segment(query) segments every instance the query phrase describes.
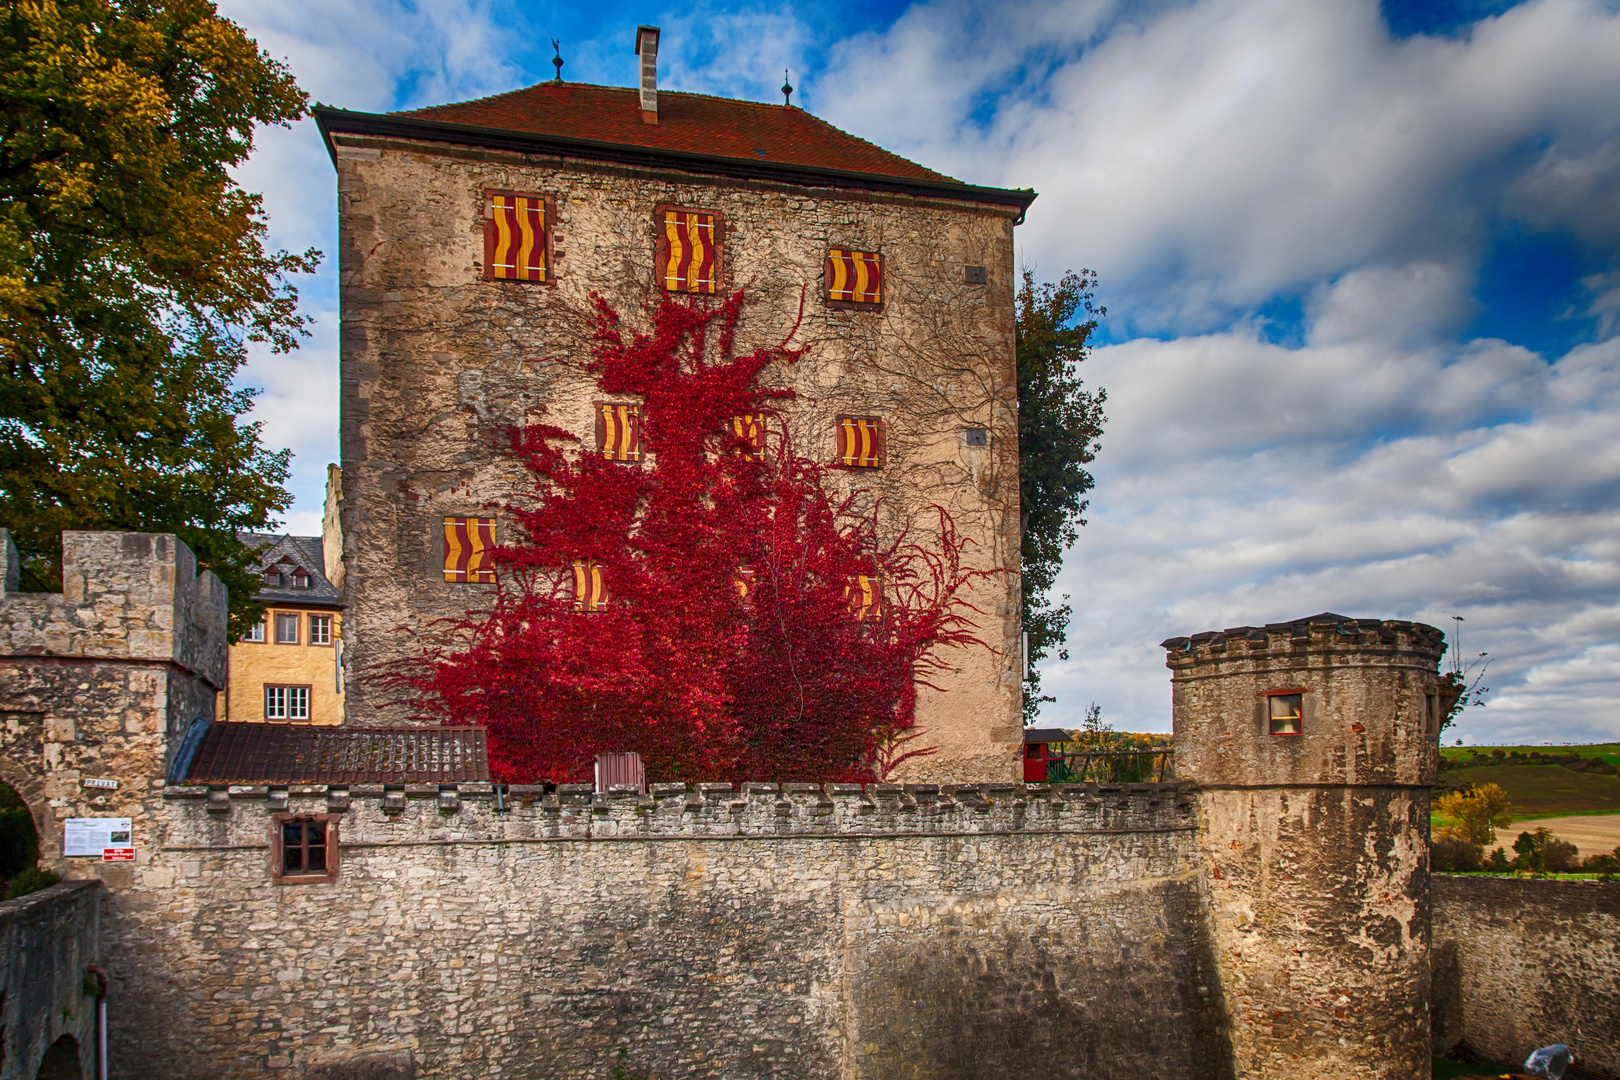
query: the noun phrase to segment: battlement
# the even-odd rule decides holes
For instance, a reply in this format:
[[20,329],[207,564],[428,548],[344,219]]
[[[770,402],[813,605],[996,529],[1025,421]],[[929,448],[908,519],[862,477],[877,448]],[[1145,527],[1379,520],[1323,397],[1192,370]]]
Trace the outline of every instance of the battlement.
[[1392,654],[1410,653],[1417,662],[1432,667],[1445,652],[1444,632],[1426,624],[1399,620],[1355,619],[1328,612],[1303,619],[1255,626],[1242,626],[1165,639],[1160,645],[1167,650],[1167,665],[1179,675],[1202,664],[1246,658],[1260,659],[1274,657],[1287,661],[1303,652],[1330,653],[1375,653],[1387,658]]
[[162,662],[173,663],[218,688],[225,686],[228,595],[225,586],[209,571],[198,573],[195,555],[175,535],[125,532],[63,532],[63,591],[59,593],[24,593],[17,591],[17,552],[8,530],[0,529],[0,546],[6,570],[0,586],[0,656],[41,656]]
[[628,785],[595,793],[590,785],[505,785],[463,783],[400,785],[173,785],[163,795],[172,812],[169,848],[264,841],[267,814],[342,814],[342,844],[403,842],[409,840],[475,844],[583,840],[739,839],[799,836],[837,839],[918,836],[1183,832],[1194,828],[1191,788],[1178,784],[1099,785],[987,784],[980,785],[752,783],[654,784],[645,795]]

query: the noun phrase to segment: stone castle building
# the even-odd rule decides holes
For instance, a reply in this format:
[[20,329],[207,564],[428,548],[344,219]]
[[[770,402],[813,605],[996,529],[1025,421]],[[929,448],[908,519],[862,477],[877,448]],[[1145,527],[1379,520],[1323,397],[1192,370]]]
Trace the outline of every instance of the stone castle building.
[[397,724],[405,715],[366,673],[417,648],[411,633],[478,606],[492,574],[487,552],[509,526],[499,507],[529,480],[521,465],[496,448],[505,431],[529,421],[563,427],[633,469],[642,458],[636,400],[603,394],[575,365],[588,357],[592,293],[644,330],[650,306],[666,295],[719,297],[747,290],[739,349],[792,338],[807,356],[763,380],[798,394],[765,422],[769,439],[786,430],[799,454],[843,466],[850,486],[870,492],[886,535],[933,528],[930,503],[952,513],[975,567],[1002,572],[974,584],[975,634],[988,648],[951,651],[952,669],[921,695],[920,738],[940,751],[910,764],[909,780],[1016,780],[1022,751],[1013,230],[1035,194],[961,184],[838,130],[801,109],[657,89],[657,29],[643,27],[636,38],[644,79],[639,91],[555,81],[481,100],[383,115],[316,109],[337,172],[341,285],[342,558],[348,601],[345,648],[348,724]]

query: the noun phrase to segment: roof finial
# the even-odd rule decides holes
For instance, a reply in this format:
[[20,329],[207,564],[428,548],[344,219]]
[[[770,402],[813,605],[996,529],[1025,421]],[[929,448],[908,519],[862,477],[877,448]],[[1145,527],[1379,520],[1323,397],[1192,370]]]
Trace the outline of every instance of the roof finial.
[[561,72],[564,62],[560,55],[560,43],[559,39],[552,39],[552,43],[556,54],[552,62],[556,70],[553,83],[562,83]]
[[788,81],[788,70],[784,68],[784,83],[781,89],[785,99],[785,106],[791,106],[791,95],[795,89]]

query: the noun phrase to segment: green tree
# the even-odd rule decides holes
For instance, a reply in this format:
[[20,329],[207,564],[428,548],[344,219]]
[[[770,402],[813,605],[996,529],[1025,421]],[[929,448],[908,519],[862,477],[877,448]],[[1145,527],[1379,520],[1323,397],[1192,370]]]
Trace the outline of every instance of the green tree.
[[1481,850],[1495,840],[1495,829],[1508,826],[1510,804],[1506,791],[1495,783],[1487,783],[1471,788],[1445,793],[1437,800],[1436,809],[1450,823],[1441,830],[1441,835],[1459,838]]
[[290,454],[261,446],[259,425],[242,421],[254,394],[232,387],[250,343],[264,342],[277,352],[293,348],[304,328],[287,275],[314,270],[320,253],[268,253],[260,196],[241,190],[229,173],[250,154],[255,124],[286,124],[304,114],[305,98],[287,71],[205,0],[9,0],[0,21],[0,521],[14,531],[25,560],[25,583],[55,588],[60,576],[59,534],[64,528],[175,531],[231,587],[233,623],[238,629],[255,610],[251,551],[237,540],[237,529],[266,527],[291,501],[284,488]]
[[1054,604],[1050,596],[1064,554],[1077,537],[1095,478],[1086,468],[1094,459],[1105,420],[1106,391],[1085,389],[1077,370],[1088,354],[1090,339],[1106,309],[1093,303],[1097,277],[1092,271],[1066,272],[1058,283],[1035,283],[1032,271],[1023,271],[1016,307],[1016,344],[1019,414],[1022,587],[1022,622],[1027,638],[1024,708],[1026,724],[1036,718],[1041,702],[1054,700],[1041,694],[1035,663],[1055,650],[1061,659],[1069,658],[1063,645],[1071,612],[1067,594]]

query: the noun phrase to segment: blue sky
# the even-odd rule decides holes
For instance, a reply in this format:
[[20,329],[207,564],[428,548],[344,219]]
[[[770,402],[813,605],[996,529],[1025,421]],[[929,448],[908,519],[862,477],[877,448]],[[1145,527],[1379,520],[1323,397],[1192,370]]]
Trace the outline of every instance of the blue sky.
[[[787,67],[799,104],[844,128],[960,179],[1041,192],[1018,236],[1020,260],[1045,279],[1082,266],[1098,271],[1109,314],[1086,377],[1111,395],[1094,503],[1058,584],[1075,605],[1069,659],[1043,667],[1056,702],[1042,722],[1074,725],[1093,699],[1120,728],[1165,730],[1170,696],[1157,641],[1172,635],[1331,611],[1423,620],[1448,628],[1463,615],[1466,653],[1490,653],[1490,704],[1467,715],[1457,733],[1476,741],[1620,739],[1620,62],[1620,6],[1611,0],[1393,2],[1262,0],[827,3],[571,4],[465,0],[228,0],[220,6],[288,64],[317,101],[375,111],[485,96],[551,77],[551,38],[561,38],[566,79],[629,85],[636,23],[662,26],[661,86],[772,101]],[[317,531],[324,464],[336,458],[336,278],[330,265],[302,288],[316,332],[296,357],[254,357],[267,441],[295,449],[293,530]],[[335,250],[334,177],[311,124],[265,133],[241,180],[264,194],[275,241]]]

